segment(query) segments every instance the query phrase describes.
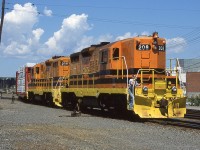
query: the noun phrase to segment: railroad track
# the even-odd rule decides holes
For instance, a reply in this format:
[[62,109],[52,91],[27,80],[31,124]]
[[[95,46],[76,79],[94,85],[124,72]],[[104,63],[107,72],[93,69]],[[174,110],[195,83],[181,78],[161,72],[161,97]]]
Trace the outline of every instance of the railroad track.
[[[200,129],[200,122],[199,121],[184,119],[169,119],[171,120],[167,120],[168,124],[170,124],[176,126],[188,128],[196,129]],[[171,121],[173,122],[170,122]]]
[[200,120],[200,110],[188,109],[187,109],[186,113],[185,118],[194,119]]
[[148,119],[148,122],[159,123],[157,124],[165,125],[181,127],[193,129],[200,129],[200,110],[188,109],[187,108],[186,114],[184,118],[172,119]]
[[182,118],[180,119],[156,119],[148,120],[148,122],[156,123],[166,126],[173,126],[187,128],[194,129],[198,129],[199,131],[200,127],[200,122],[198,121],[199,122],[192,120],[190,120]]

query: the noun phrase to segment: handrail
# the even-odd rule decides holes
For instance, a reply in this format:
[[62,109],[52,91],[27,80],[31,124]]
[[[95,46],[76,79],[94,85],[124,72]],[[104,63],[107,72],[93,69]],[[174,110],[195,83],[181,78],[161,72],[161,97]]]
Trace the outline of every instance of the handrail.
[[[129,88],[128,85],[128,69],[125,56],[121,56],[123,59],[126,67],[127,75],[127,90]],[[123,73],[123,70],[122,71]]]
[[57,87],[59,83],[59,89],[61,85],[62,84],[58,81],[61,81],[62,82],[64,78],[65,77],[59,77],[56,84],[55,88],[57,88]]
[[[128,88],[128,69],[125,56],[120,56],[122,57],[113,57],[113,59],[123,58],[123,61],[122,62],[124,61],[126,67],[127,77],[126,76],[127,80],[127,90]],[[123,78],[123,63],[122,64],[122,80]],[[119,73],[118,72],[119,70],[117,66],[117,79],[118,79],[118,75]],[[120,65],[116,65],[118,66]]]
[[[172,75],[173,72],[176,72],[176,79],[178,83],[178,79],[179,79],[180,85],[183,90],[185,86],[184,87],[183,81],[181,77],[181,67],[179,61],[179,59],[177,58],[168,59],[170,60],[170,66],[169,71]],[[172,61],[173,59],[176,63],[175,68],[176,66],[176,69],[172,69],[171,65],[172,67]]]
[[182,89],[183,87],[184,89],[184,85],[181,77],[181,68],[178,58],[176,58],[177,64],[178,64],[177,71],[178,69],[178,73],[179,77],[178,75],[180,83]]
[[141,88],[143,84],[143,72],[148,71],[146,72],[152,71],[152,88],[154,89],[155,86],[154,85],[155,81],[154,83],[155,80],[154,79],[155,69],[140,69],[137,71],[136,78],[137,78],[139,73],[141,72],[141,78],[140,76],[141,84]]
[[52,91],[53,88],[53,78],[52,76],[51,88]]

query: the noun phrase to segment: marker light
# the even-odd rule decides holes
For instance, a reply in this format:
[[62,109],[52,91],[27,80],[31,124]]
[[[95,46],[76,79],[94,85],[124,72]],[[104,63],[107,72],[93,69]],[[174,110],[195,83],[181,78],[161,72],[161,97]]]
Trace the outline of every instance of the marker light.
[[172,93],[175,93],[173,94],[177,93],[177,89],[174,85],[172,88]]
[[154,32],[153,34],[153,38],[156,39],[158,38],[158,32]]

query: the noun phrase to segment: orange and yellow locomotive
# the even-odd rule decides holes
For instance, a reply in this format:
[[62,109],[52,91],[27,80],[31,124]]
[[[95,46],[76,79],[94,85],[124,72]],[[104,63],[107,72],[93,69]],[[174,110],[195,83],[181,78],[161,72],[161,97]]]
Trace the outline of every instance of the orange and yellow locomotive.
[[[183,117],[186,112],[186,98],[180,85],[179,74],[178,69],[173,70],[170,68],[166,71],[166,40],[159,37],[157,32],[154,32],[152,36],[139,36],[118,41],[111,43],[107,42],[103,42],[97,45],[93,45],[78,52],[72,54],[68,57],[58,57],[50,59],[42,63],[37,64],[33,67],[31,83],[29,85],[28,94],[28,98],[32,100],[39,99],[46,103],[64,107],[76,104],[84,107],[99,107],[103,110],[108,109],[108,110],[113,109],[120,112],[127,111],[131,111],[143,118],[168,118]],[[134,74],[137,78],[138,86],[135,86],[133,93],[134,97],[134,102],[133,107],[129,108],[129,101],[130,97],[129,90],[129,81]]]

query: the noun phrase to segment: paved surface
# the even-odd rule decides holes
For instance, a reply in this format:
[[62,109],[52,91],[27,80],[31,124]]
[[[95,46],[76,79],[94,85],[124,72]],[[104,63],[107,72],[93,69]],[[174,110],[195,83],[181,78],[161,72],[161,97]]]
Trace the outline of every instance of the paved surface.
[[101,149],[110,150],[116,149],[117,150],[130,150],[134,149],[139,150],[153,150],[157,149],[176,150],[196,150],[200,149],[200,130],[190,129],[178,128],[144,122],[131,121],[124,119],[107,118],[100,116],[93,116],[89,114],[84,114],[80,117],[71,117],[71,112],[61,109],[50,108],[43,106],[28,104],[18,101],[11,105],[11,99],[0,99],[0,150],[8,150],[12,149],[29,150],[31,149],[40,150],[48,149],[53,150],[57,149],[66,150],[76,149],[85,150]]

